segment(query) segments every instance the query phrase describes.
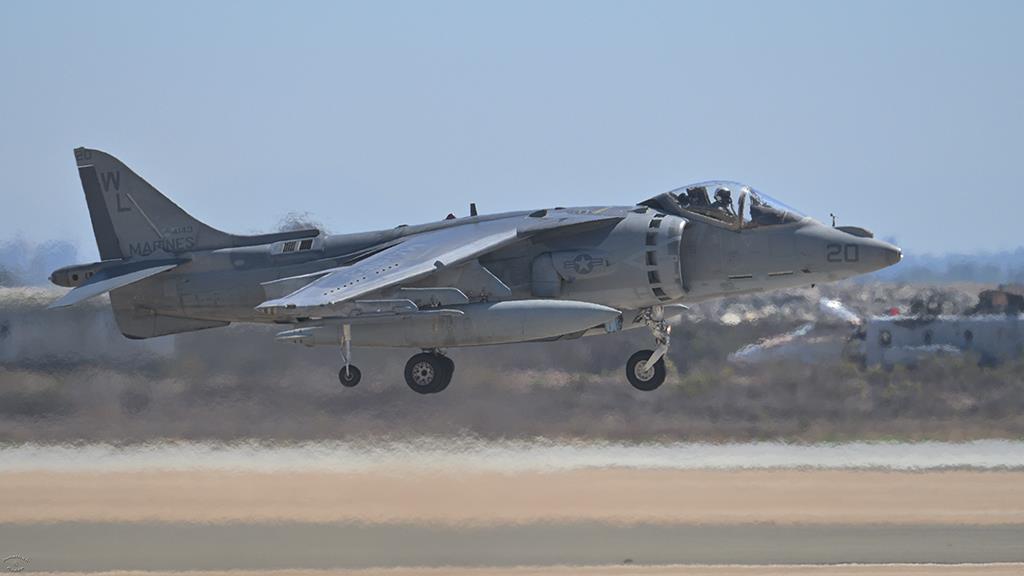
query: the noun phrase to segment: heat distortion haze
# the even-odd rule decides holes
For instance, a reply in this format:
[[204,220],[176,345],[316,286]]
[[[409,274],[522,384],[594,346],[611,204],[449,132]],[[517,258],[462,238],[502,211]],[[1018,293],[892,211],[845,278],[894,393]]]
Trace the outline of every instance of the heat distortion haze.
[[[939,305],[967,320],[983,305],[973,287],[857,286],[734,299],[695,306],[688,315],[704,336],[704,352],[668,357],[673,376],[656,393],[628,390],[611,358],[599,372],[586,367],[597,358],[616,356],[617,342],[526,344],[513,355],[498,348],[459,351],[466,375],[441,403],[407,391],[396,368],[348,389],[327,385],[338,357],[273,343],[264,329],[233,327],[168,342],[120,340],[110,307],[103,301],[42,316],[53,289],[8,289],[5,344],[18,353],[5,359],[0,477],[1,540],[41,571],[289,571],[500,574],[567,573],[811,574],[876,573],[1003,574],[1019,570],[1024,508],[1024,445],[1019,440],[1019,359],[984,365],[975,352],[952,352],[889,367],[869,363],[862,319],[906,297],[911,306]],[[26,321],[40,317],[80,325],[89,337],[52,338],[51,324]],[[239,375],[237,365],[249,366],[256,376]]]
[[381,446],[323,443],[290,446],[167,443],[120,447],[108,445],[28,446],[5,450],[0,479],[0,505],[4,507],[3,542],[31,555],[40,571],[324,570],[385,568],[403,573],[535,573],[545,566],[557,572],[628,573],[826,573],[867,572],[916,573],[926,568],[897,565],[928,563],[938,573],[1006,573],[1019,558],[1024,495],[1021,485],[1024,445],[1014,441],[983,441],[966,444],[851,444],[847,445],[518,443],[422,441]]

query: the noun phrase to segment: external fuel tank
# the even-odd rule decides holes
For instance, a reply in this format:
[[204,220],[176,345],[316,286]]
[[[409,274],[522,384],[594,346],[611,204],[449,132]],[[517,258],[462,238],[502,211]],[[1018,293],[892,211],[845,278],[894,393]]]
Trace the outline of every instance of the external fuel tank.
[[[353,346],[430,348],[498,344],[547,339],[580,332],[608,324],[610,331],[619,319],[619,310],[597,304],[563,300],[518,300],[492,303],[474,303],[438,310],[432,310],[363,323],[358,320],[350,320],[351,342]],[[325,321],[318,323],[314,321],[311,326],[286,331],[276,335],[279,341],[298,343],[308,346],[327,345],[338,346],[342,343],[343,327],[341,322]]]

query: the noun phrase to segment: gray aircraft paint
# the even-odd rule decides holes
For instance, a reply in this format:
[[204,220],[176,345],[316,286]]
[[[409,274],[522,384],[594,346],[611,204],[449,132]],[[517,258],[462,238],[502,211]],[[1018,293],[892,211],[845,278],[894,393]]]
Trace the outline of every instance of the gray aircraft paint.
[[[350,321],[353,341],[358,341],[362,346],[427,348],[501,344],[557,338],[569,332],[581,332],[614,321],[620,314],[620,310],[596,304],[563,300],[512,300],[493,303],[482,302],[453,307],[451,313],[413,314],[390,321],[386,318],[365,321]],[[322,321],[323,325],[283,332],[278,335],[278,340],[310,345],[338,345],[341,341],[341,321]]]
[[[323,236],[316,229],[248,237],[227,234],[195,220],[114,157],[96,150],[76,149],[75,155],[103,262],[58,270],[51,281],[96,295],[109,285],[116,321],[126,337],[144,338],[246,322],[277,323],[294,329],[309,328],[318,335],[282,340],[339,345],[342,336],[324,337],[325,326],[352,325],[352,345],[392,345],[434,348],[579,336],[649,325],[643,314],[660,322],[668,307],[711,298],[834,281],[896,264],[901,258],[898,248],[874,239],[862,229],[833,229],[807,217],[792,218],[781,224],[746,227],[742,217],[718,219],[682,206],[680,197],[665,193],[636,205],[559,208],[466,217],[379,231]],[[518,301],[516,318],[494,314],[494,302]],[[174,266],[147,277],[140,269],[170,264]],[[745,200],[757,195],[740,192],[740,214]],[[566,303],[552,309],[553,299]]]

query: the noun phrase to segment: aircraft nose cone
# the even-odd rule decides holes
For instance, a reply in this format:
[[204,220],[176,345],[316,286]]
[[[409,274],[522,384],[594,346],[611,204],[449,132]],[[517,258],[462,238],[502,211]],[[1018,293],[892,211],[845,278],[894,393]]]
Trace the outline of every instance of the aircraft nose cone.
[[899,263],[902,259],[902,253],[901,249],[894,245],[883,241],[875,240],[867,240],[861,249],[863,255],[865,260],[864,262],[871,271],[889,267]]
[[[809,256],[807,268],[813,270],[816,266],[821,266],[832,279],[844,278],[876,271],[895,265],[902,260],[902,252],[900,248],[888,242],[874,238],[870,235],[857,234],[849,231],[813,224],[798,232],[798,236],[803,242],[803,248],[805,255]],[[821,259],[816,263],[816,257]]]

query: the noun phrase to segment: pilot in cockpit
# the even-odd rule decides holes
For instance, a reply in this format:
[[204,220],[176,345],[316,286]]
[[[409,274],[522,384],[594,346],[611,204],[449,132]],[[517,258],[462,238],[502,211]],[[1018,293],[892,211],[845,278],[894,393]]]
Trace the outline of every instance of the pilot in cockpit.
[[731,192],[728,188],[720,187],[715,191],[715,202],[710,206],[714,209],[730,214],[735,214],[732,204]]
[[706,188],[702,186],[698,186],[687,189],[686,194],[687,201],[686,204],[691,207],[708,207],[710,204]]

